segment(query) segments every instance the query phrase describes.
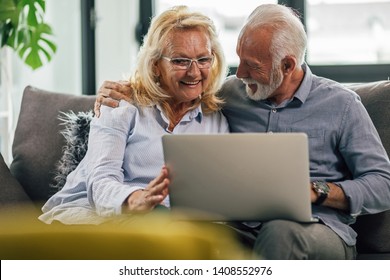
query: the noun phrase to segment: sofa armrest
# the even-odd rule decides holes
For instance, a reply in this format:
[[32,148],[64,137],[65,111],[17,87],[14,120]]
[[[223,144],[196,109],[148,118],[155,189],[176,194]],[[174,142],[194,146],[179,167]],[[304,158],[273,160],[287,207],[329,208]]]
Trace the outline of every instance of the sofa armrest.
[[19,206],[22,205],[20,204],[33,206],[32,202],[23,188],[15,178],[14,178],[4,160],[2,155],[0,153],[0,207],[2,214],[6,211],[12,211],[12,207]]

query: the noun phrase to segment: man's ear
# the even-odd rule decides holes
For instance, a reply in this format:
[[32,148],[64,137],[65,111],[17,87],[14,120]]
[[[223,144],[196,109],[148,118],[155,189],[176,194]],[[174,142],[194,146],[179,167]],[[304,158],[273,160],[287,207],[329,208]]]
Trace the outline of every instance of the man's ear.
[[291,56],[286,56],[282,61],[282,71],[284,75],[290,74],[296,67],[297,63],[297,61],[295,57]]

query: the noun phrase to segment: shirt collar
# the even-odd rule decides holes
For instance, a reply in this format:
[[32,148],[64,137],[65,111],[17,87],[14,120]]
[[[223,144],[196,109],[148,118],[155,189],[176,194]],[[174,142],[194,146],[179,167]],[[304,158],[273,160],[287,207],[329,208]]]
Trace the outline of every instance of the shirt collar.
[[[277,108],[283,108],[287,106],[299,106],[304,103],[309,95],[312,83],[313,77],[313,75],[310,69],[306,63],[305,63],[301,65],[304,72],[304,76],[302,81],[295,93],[293,97],[291,99],[283,101],[282,103],[277,106]],[[273,103],[266,99],[259,102],[262,103],[269,107],[269,106],[275,108],[275,107]]]
[[302,68],[304,72],[304,77],[299,87],[293,97],[299,100],[303,103],[305,103],[306,100],[309,95],[312,83],[313,77],[313,75],[310,69],[306,63],[305,62],[302,66]]
[[[185,114],[180,122],[189,122],[194,119],[199,123],[201,123],[203,119],[203,114],[201,106],[201,104],[199,104],[196,108],[190,111]],[[169,124],[169,120],[164,113],[161,106],[159,104],[155,106],[157,110],[158,110],[162,120],[168,125]]]

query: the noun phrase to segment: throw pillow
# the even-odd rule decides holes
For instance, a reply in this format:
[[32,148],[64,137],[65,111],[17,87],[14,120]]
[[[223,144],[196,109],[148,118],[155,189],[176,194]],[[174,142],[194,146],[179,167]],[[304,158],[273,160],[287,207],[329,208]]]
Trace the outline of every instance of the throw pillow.
[[77,114],[72,111],[66,112],[68,113],[61,112],[59,119],[65,127],[65,128],[59,132],[64,136],[66,144],[63,149],[63,153],[56,167],[54,181],[51,185],[54,193],[61,190],[65,183],[67,177],[77,166],[84,157],[87,151],[90,123],[93,117],[93,112],[91,110],[86,112],[78,112]]

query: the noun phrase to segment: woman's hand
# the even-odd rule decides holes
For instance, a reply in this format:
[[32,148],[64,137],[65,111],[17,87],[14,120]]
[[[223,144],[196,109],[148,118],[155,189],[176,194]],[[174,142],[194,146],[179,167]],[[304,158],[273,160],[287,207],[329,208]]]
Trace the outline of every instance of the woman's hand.
[[126,212],[147,212],[152,210],[159,204],[161,204],[168,194],[168,184],[169,186],[168,171],[164,165],[159,175],[149,183],[145,189],[136,191],[131,194],[127,199],[124,204]]
[[101,86],[98,91],[96,100],[94,106],[94,110],[95,116],[100,117],[100,109],[101,105],[105,105],[114,108],[118,106],[120,100],[125,100],[130,101],[130,97],[132,93],[131,83],[127,81],[120,81],[116,82],[112,81],[105,81]]

